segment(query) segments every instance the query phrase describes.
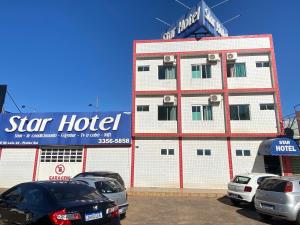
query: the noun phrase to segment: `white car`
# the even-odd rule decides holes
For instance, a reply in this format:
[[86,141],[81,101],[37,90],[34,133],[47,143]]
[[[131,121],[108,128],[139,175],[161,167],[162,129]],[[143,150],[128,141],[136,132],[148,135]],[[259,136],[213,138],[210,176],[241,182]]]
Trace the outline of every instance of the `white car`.
[[240,202],[244,202],[253,204],[254,200],[254,198],[257,188],[262,181],[267,178],[275,176],[279,176],[278,175],[263,173],[248,173],[244,174],[236,175],[229,184],[228,182],[228,188],[227,195],[230,199],[233,204],[238,206]]

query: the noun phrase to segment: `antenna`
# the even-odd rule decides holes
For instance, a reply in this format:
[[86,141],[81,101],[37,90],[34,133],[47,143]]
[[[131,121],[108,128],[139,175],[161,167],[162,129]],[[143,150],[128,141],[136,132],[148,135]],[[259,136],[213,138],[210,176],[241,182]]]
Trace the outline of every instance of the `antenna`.
[[221,2],[220,2],[215,5],[210,7],[212,9],[227,2],[231,0],[225,0]]
[[157,17],[155,19],[160,22],[163,23],[163,24],[168,26],[171,27],[171,25],[165,21]]
[[175,1],[184,7],[190,10],[192,8],[188,6],[182,2],[178,0],[175,0]]
[[232,21],[240,17],[242,15],[239,14],[229,19],[224,22],[223,21],[223,25]]

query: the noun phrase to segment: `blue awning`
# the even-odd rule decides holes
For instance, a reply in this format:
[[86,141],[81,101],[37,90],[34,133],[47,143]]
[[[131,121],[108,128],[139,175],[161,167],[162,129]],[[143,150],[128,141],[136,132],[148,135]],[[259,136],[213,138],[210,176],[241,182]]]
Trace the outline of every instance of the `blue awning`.
[[294,140],[287,138],[276,138],[272,139],[269,139],[265,140],[261,143],[259,147],[258,152],[261,155],[265,155],[284,156],[295,156],[299,155],[300,157],[300,150],[298,145]]

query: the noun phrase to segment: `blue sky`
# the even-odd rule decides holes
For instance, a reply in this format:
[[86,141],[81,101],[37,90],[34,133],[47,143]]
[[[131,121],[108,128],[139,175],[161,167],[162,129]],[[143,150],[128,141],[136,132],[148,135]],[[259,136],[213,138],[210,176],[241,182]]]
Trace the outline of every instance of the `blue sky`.
[[[0,83],[7,84],[10,92],[19,106],[24,105],[36,108],[38,112],[67,111],[91,111],[95,109],[87,105],[94,102],[99,95],[100,111],[131,110],[132,45],[133,39],[158,39],[166,27],[153,19],[159,17],[171,23],[175,21],[187,11],[173,0],[48,0],[0,0]],[[300,30],[298,22],[300,21],[300,1],[286,0],[284,5],[280,5],[279,1],[269,0],[232,0],[213,10],[222,22],[237,14],[243,14],[239,19],[226,25],[231,35],[237,35],[271,33],[274,37],[283,112],[285,115],[293,112],[293,106],[300,103],[300,99],[298,93],[300,80],[297,68],[299,58],[300,46],[299,42]],[[5,105],[7,110],[17,112],[11,101],[7,98]],[[191,6],[196,4],[198,0],[181,0]],[[222,0],[207,0],[207,5],[214,5]]]

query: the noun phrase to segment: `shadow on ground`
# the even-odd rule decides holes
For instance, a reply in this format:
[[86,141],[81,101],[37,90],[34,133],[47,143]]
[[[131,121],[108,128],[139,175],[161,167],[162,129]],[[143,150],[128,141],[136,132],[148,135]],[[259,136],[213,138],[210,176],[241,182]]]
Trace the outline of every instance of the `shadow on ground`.
[[240,214],[242,216],[246,217],[255,221],[262,222],[266,224],[275,225],[294,225],[294,223],[282,220],[276,219],[264,220],[260,218],[253,205],[245,204],[247,203],[242,203],[238,206],[235,206],[233,205],[228,197],[225,196],[218,199],[217,199],[220,203],[236,208],[236,213]]

